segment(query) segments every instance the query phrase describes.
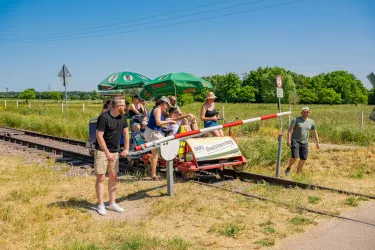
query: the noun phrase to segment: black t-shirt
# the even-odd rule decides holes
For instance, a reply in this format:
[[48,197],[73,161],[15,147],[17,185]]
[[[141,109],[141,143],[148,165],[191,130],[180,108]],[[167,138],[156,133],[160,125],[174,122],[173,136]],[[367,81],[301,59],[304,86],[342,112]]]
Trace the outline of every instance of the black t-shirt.
[[[128,127],[128,125],[126,119],[124,115],[120,115],[116,117],[113,117],[110,113],[110,111],[109,111],[102,114],[98,117],[97,123],[97,127],[96,129],[100,131],[104,131],[104,133],[103,137],[108,149],[111,153],[118,152],[120,151],[120,142],[121,136],[123,132],[123,129]],[[96,149],[100,149],[100,147],[98,143],[98,141],[96,141],[95,145]]]

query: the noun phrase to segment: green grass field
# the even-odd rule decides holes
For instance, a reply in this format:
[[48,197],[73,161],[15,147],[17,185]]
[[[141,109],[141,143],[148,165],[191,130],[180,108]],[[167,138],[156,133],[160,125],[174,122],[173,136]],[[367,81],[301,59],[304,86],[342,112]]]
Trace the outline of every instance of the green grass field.
[[[3,99],[0,103],[0,124],[6,126],[25,129],[58,136],[87,141],[89,131],[88,124],[89,118],[96,118],[101,110],[101,101],[73,101],[68,104],[68,117],[62,112],[61,103],[45,101],[32,102],[30,109],[28,104],[20,101],[18,109],[15,101],[8,101],[5,109]],[[310,116],[316,123],[321,143],[328,143],[367,146],[374,146],[375,132],[375,123],[367,118],[374,107],[364,105],[309,105],[312,111]],[[234,136],[236,137],[245,157],[253,159],[251,164],[262,165],[274,164],[277,153],[277,139],[279,124],[279,119],[271,119],[266,121],[250,123],[233,129]],[[224,115],[227,120],[232,120],[233,118],[246,119],[278,112],[276,104],[231,104],[217,103],[216,106],[222,116],[224,106]],[[184,112],[190,112],[198,117],[201,103],[194,103],[181,107]],[[282,105],[282,111],[292,110],[292,118],[299,115],[302,105]],[[287,130],[289,119],[286,115],[283,119],[283,129]],[[288,151],[284,142],[283,161],[288,159]],[[360,128],[362,110],[364,114],[363,132]],[[198,126],[202,127],[203,123],[199,121]],[[86,105],[83,113],[83,103]]]

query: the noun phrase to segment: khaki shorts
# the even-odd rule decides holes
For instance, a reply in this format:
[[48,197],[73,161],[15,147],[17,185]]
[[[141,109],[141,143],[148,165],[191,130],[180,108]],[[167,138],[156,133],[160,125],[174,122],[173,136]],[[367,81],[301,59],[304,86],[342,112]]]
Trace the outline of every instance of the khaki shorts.
[[95,160],[94,165],[94,171],[96,175],[99,174],[106,174],[106,172],[111,173],[116,173],[116,175],[119,171],[119,153],[112,153],[115,157],[115,161],[108,161],[106,156],[104,152],[99,150],[96,150],[94,157]]
[[147,127],[144,134],[144,137],[147,142],[155,141],[160,139],[164,138],[164,134],[160,132],[153,130]]

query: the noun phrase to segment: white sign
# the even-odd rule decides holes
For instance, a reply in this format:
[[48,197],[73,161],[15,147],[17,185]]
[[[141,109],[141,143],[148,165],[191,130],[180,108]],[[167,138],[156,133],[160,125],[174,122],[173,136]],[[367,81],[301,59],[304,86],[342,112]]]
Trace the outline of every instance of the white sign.
[[172,141],[165,142],[161,144],[160,148],[160,152],[163,159],[169,161],[169,160],[173,160],[177,155],[179,150],[180,142],[180,140],[170,140]]
[[276,84],[278,88],[282,88],[282,80],[281,76],[278,75],[276,78]]
[[276,89],[277,97],[278,98],[283,98],[283,89],[282,88],[278,88]]
[[227,159],[231,157],[237,157],[242,155],[237,145],[231,137],[226,136],[224,137],[216,137],[198,138],[194,138],[186,139],[186,143],[188,144],[191,149],[193,154],[197,161],[203,161],[219,159]]

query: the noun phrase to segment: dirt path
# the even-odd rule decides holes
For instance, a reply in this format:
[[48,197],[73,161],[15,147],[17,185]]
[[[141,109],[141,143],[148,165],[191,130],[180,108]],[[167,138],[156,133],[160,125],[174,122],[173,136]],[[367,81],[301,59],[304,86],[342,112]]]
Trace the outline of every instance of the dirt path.
[[[321,225],[296,238],[288,238],[283,240],[281,245],[276,249],[287,250],[322,250],[326,249],[333,250],[350,250],[352,249],[371,250],[375,249],[375,226],[367,225],[350,221],[335,219]],[[375,225],[375,201],[373,201],[365,204],[358,209],[344,214],[343,216],[367,222]]]

